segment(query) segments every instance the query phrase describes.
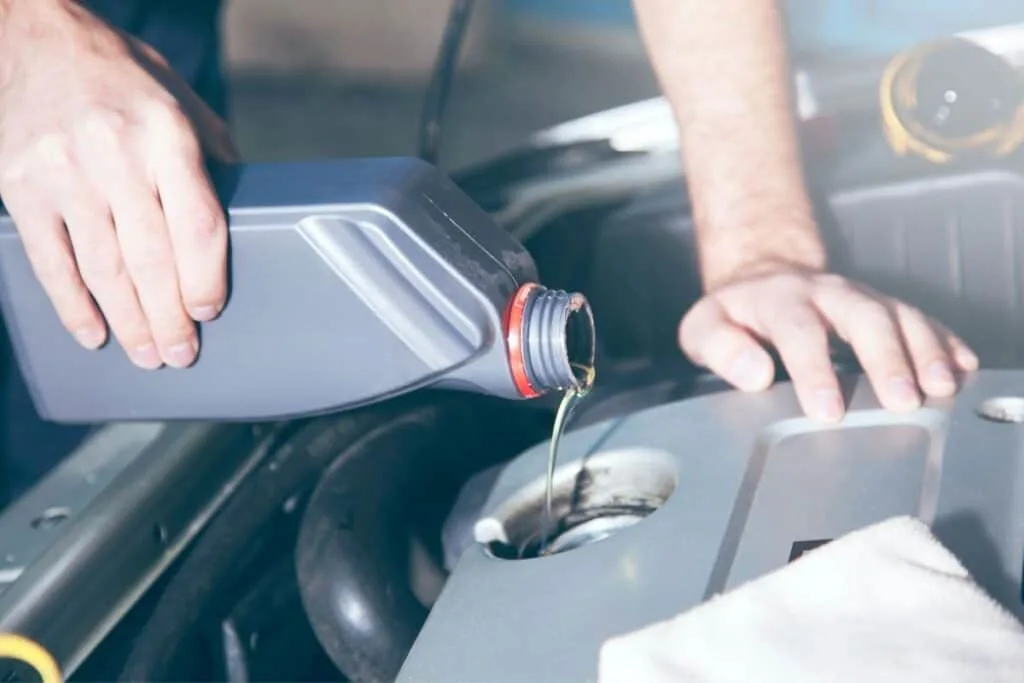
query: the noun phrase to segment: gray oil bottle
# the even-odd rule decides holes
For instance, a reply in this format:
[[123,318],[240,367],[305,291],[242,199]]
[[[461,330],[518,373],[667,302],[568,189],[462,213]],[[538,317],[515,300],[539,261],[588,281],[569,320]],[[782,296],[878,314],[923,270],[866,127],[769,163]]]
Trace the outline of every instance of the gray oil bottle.
[[81,348],[67,335],[31,270],[13,223],[5,214],[0,219],[0,301],[18,361],[42,417],[59,422],[198,419],[251,421],[314,414],[364,405],[429,385],[517,399],[578,387],[584,379],[577,368],[593,365],[594,331],[590,310],[583,296],[541,287],[530,255],[438,169],[414,159],[379,159],[242,166],[220,172],[215,181],[228,209],[231,240],[231,294],[222,318],[201,326],[201,356],[191,369],[147,371],[134,367],[114,343],[94,353]]

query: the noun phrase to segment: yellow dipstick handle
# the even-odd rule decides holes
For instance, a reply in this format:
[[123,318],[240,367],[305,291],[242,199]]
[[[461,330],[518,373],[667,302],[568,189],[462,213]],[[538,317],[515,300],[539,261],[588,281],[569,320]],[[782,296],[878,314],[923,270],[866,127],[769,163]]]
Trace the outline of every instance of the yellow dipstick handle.
[[21,662],[31,667],[40,676],[42,683],[63,683],[60,667],[52,655],[44,648],[33,640],[14,633],[0,633],[0,659],[13,659]]

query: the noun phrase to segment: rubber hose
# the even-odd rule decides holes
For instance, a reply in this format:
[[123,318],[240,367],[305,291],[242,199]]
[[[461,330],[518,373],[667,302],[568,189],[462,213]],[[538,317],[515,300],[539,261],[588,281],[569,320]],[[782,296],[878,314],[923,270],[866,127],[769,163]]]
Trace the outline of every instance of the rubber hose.
[[[300,592],[314,633],[337,668],[355,683],[393,682],[428,613],[411,590],[408,551],[411,532],[426,510],[439,508],[429,501],[452,502],[461,483],[472,473],[517,452],[538,437],[536,416],[525,410],[522,422],[513,425],[507,412],[489,416],[480,408],[487,404],[476,398],[470,408],[418,411],[376,430],[341,454],[324,473],[305,508],[295,553]],[[506,437],[495,447],[494,430],[498,427]]]
[[[279,435],[274,449],[211,521],[182,560],[169,580],[152,613],[139,632],[120,674],[119,681],[147,681],[186,680],[189,673],[176,670],[184,662],[192,662],[191,649],[198,645],[196,634],[204,620],[221,617],[216,611],[229,609],[231,599],[236,599],[237,577],[252,563],[243,561],[277,539],[267,538],[263,531],[280,517],[284,503],[297,494],[308,495],[320,474],[335,455],[374,427],[392,418],[396,410],[376,408],[289,424],[287,434]],[[290,552],[292,537],[280,542],[277,554]]]

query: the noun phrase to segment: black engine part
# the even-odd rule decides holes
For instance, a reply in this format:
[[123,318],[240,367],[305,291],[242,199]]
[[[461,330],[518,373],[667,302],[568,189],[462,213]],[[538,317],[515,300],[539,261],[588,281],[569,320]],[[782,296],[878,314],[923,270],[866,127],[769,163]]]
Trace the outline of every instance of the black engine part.
[[[424,536],[430,554],[440,559],[439,528],[459,487],[474,471],[512,455],[542,436],[548,425],[547,414],[507,402],[438,393],[424,393],[345,414],[291,424],[272,453],[213,520],[166,581],[143,625],[132,634],[133,645],[118,678],[123,681],[233,681],[327,680],[378,681],[397,671],[427,611],[411,596],[408,548],[410,536]],[[333,608],[340,590],[348,597],[345,604],[366,615],[371,631],[353,631],[351,619],[356,612]],[[318,519],[334,525],[346,513],[353,528],[323,530]],[[366,543],[353,555],[336,556],[349,551],[345,541]],[[398,597],[397,609],[379,591],[381,585]],[[325,565],[311,568],[306,562],[318,552]],[[310,526],[321,546],[309,547]],[[515,435],[496,445],[492,434]],[[301,519],[304,532],[293,559]],[[346,498],[340,502],[334,495],[340,488]],[[315,507],[303,517],[309,499]],[[323,484],[315,486],[326,469]]]
[[331,450],[337,456],[320,480],[306,507],[295,551],[296,568],[303,603],[316,637],[340,671],[357,683],[393,681],[428,612],[410,586],[410,538],[421,528],[430,532],[424,537],[432,554],[440,559],[439,528],[462,483],[474,472],[505,459],[541,437],[550,427],[548,414],[520,409],[510,414],[510,406],[477,399],[471,404],[465,400],[437,403],[412,410],[340,447],[330,443],[329,434],[324,433],[320,447]]

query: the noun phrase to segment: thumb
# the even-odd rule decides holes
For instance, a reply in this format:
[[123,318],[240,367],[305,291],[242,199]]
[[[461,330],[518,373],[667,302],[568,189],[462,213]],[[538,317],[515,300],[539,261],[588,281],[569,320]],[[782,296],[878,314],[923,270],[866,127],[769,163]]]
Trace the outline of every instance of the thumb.
[[713,299],[704,299],[692,308],[682,320],[679,330],[679,343],[684,353],[695,363],[707,368],[740,390],[751,392],[762,391],[772,385],[775,373],[774,363],[770,355],[750,332],[730,319],[720,304]]

